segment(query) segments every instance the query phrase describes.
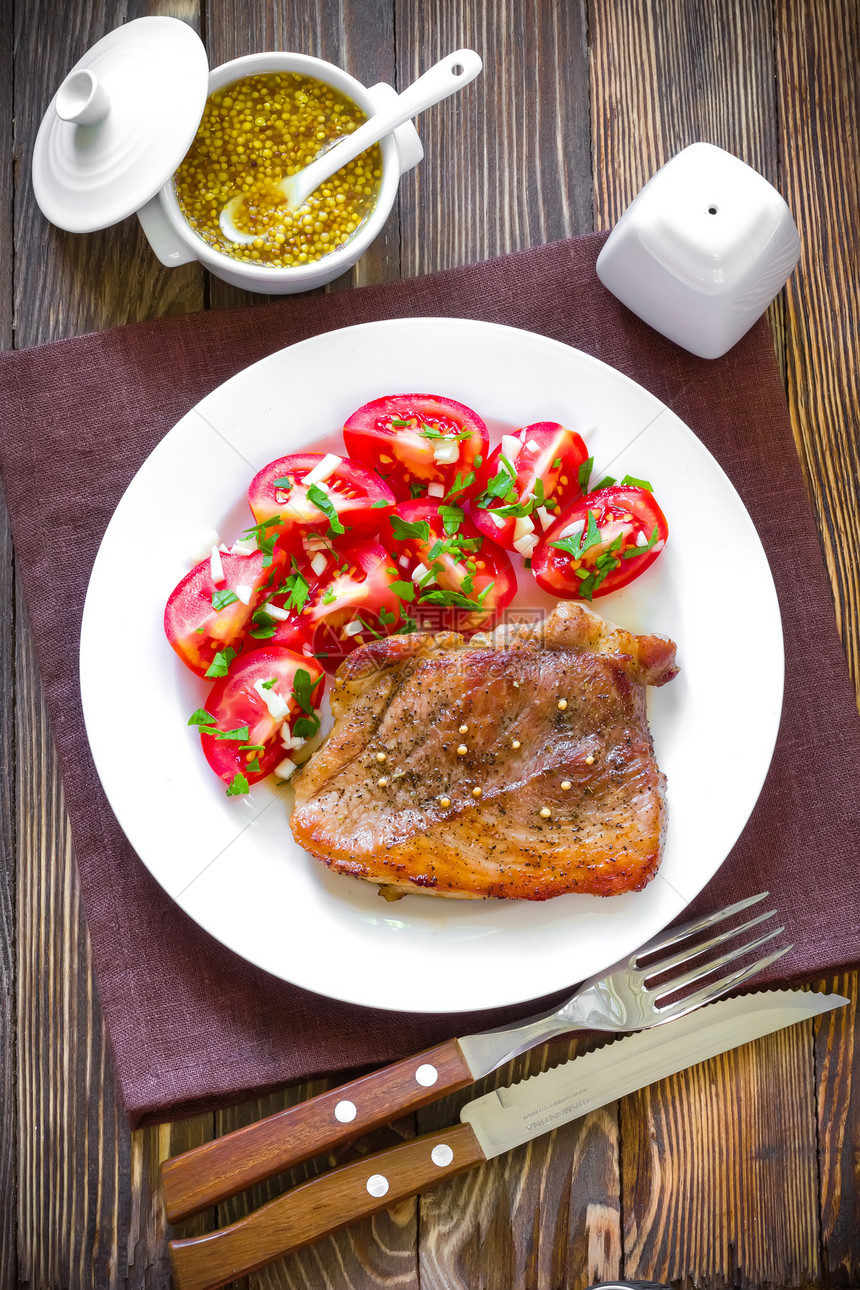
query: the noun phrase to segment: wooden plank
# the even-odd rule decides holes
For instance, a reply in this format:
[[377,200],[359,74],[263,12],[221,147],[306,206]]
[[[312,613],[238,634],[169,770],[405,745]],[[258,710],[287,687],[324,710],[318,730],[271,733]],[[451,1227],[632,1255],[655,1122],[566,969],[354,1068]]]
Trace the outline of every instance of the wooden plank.
[[[17,1282],[16,1220],[17,1192],[15,1144],[17,1131],[15,1039],[16,1025],[15,903],[16,893],[15,855],[16,851],[14,714],[14,631],[15,613],[13,552],[5,505],[0,491],[0,747],[4,749],[3,773],[0,777],[0,1287]],[[13,343],[12,247],[13,193],[13,40],[11,4],[0,5],[0,200],[0,348],[9,349]]]
[[[809,1035],[799,1027],[785,1035],[723,1058],[717,1063],[625,1102],[621,1108],[626,1274],[655,1278],[740,1278],[739,1283],[801,1284],[819,1274],[815,1201],[815,1141],[803,1079],[809,1076]],[[639,189],[664,161],[689,144],[701,139],[723,146],[778,184],[778,134],[773,72],[774,29],[771,8],[743,0],[721,0],[712,6],[654,5],[642,0],[591,0],[589,28],[592,40],[592,116],[595,145],[595,223],[609,229]],[[753,1122],[748,1104],[751,1091],[762,1099],[761,1116],[783,1113],[787,1141],[798,1151],[785,1160],[778,1121]],[[778,1172],[765,1160],[745,1168],[744,1152],[756,1159],[765,1151],[782,1162]],[[786,1195],[795,1202],[789,1216],[781,1204]],[[779,327],[782,311],[775,309],[771,320]],[[769,1107],[764,1106],[764,1088],[770,1089]]]
[[[780,0],[777,5],[777,58],[782,188],[802,235],[801,261],[786,290],[786,368],[794,437],[817,515],[825,561],[833,589],[837,618],[855,687],[860,695],[860,576],[855,555],[860,527],[856,482],[860,474],[860,393],[857,381],[856,337],[860,320],[860,290],[852,215],[860,200],[860,169],[856,145],[860,120],[855,71],[860,59],[860,10],[852,0],[815,0],[811,4]],[[821,1191],[821,1235],[823,1270],[832,1286],[852,1286],[860,1282],[860,1127],[860,1034],[856,1006],[860,977],[856,971],[827,984],[852,998],[851,1009],[821,1021],[815,1032]]]
[[[16,615],[18,884],[18,1203],[19,1276],[25,1283],[47,1287],[169,1286],[165,1231],[157,1193],[157,1160],[211,1133],[212,1116],[171,1131],[147,1130],[132,1136],[116,1096],[93,982],[68,825],[24,609]],[[16,342],[21,346],[156,315],[201,307],[203,275],[193,266],[172,272],[160,267],[133,220],[106,231],[77,237],[49,227],[35,206],[26,165],[21,167],[16,180]],[[112,6],[98,3],[64,9],[43,1],[16,8],[15,120],[18,151],[28,158],[45,105],[69,66],[119,20]],[[183,0],[158,6],[187,19],[194,13]],[[126,7],[126,20],[146,14],[151,7],[142,0]]]
[[740,1290],[761,1285],[796,1287],[820,1282],[817,1213],[817,1139],[809,1111],[809,1090],[813,1080],[812,1022],[806,1022],[662,1081],[623,1101],[621,1116],[625,1275],[665,1283],[689,1280],[692,1284],[731,1285]]
[[787,310],[791,336],[788,358],[789,395],[795,439],[817,514],[826,564],[833,585],[837,617],[852,676],[860,693],[860,571],[856,557],[860,535],[860,513],[856,485],[860,472],[860,391],[856,377],[856,338],[860,330],[860,294],[854,217],[860,201],[860,167],[856,143],[860,129],[860,97],[857,92],[856,70],[860,56],[860,10],[854,0],[780,0],[777,44],[780,105],[780,147],[783,189],[802,235],[801,261],[787,288]]
[[434,61],[460,46],[474,47],[484,60],[484,72],[470,87],[424,114],[419,126],[426,154],[419,167],[402,181],[403,275],[409,277],[563,238],[592,229],[591,168],[588,105],[588,63],[584,3],[550,5],[538,0],[489,0],[482,6],[452,5],[436,0],[420,5],[396,0],[399,84],[407,84]]
[[[207,47],[212,67],[249,52],[283,50],[312,55],[342,67],[367,87],[382,81],[394,84],[394,32],[391,0],[335,0],[330,4],[285,0],[273,5],[249,5],[242,0],[207,0]],[[342,290],[361,285],[391,280],[400,276],[400,245],[399,206],[397,201],[380,235],[354,268],[328,286],[325,290]],[[211,307],[220,309],[264,302],[267,298],[231,286],[208,274],[207,299]]]
[[[621,1271],[621,1233],[617,1107],[613,1104],[539,1138],[423,1195],[420,1204],[420,1283],[423,1290],[471,1290],[478,1287],[515,1287],[519,1290],[547,1290],[551,1287],[579,1290],[597,1281],[617,1278]],[[572,1037],[531,1051],[466,1091],[427,1106],[418,1112],[418,1131],[423,1134],[457,1122],[462,1104],[494,1088],[505,1087],[595,1046]]]
[[857,1000],[860,995],[860,973],[856,970],[816,983],[815,988],[839,993],[851,1000],[850,1005],[816,1021],[815,1058],[818,1111],[821,1230],[823,1272],[829,1286],[849,1288],[860,1284],[860,1085],[860,1032]]
[[775,183],[777,179],[777,131],[773,82],[773,17],[769,7],[754,0],[720,0],[710,5],[690,5],[678,0],[656,5],[649,0],[589,0],[589,32],[592,44],[592,121],[595,177],[594,210],[596,228],[610,229],[645,182],[675,153],[701,139],[732,152]]

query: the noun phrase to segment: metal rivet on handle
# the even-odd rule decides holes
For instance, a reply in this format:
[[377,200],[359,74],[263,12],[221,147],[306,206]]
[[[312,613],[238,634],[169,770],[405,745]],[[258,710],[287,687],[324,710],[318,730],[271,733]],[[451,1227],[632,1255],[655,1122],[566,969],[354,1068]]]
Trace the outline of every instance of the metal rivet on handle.
[[430,1087],[438,1080],[438,1071],[433,1065],[427,1064],[423,1064],[417,1070],[415,1076],[417,1082],[424,1087]]
[[336,1105],[334,1113],[337,1120],[342,1123],[348,1123],[355,1119],[357,1113],[357,1109],[354,1103],[348,1100],[342,1100]]
[[440,1167],[444,1167],[450,1164],[453,1159],[453,1151],[448,1144],[438,1144],[431,1150],[431,1159],[433,1163]]
[[386,1177],[379,1174],[375,1174],[368,1178],[366,1185],[366,1189],[371,1196],[378,1198],[384,1196],[389,1189],[389,1183]]

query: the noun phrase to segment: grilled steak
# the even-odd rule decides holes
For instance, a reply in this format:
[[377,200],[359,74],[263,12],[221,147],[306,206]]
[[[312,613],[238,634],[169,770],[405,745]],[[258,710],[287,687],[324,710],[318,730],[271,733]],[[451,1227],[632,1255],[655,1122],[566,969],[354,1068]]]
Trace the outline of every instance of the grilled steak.
[[388,637],[354,651],[340,667],[332,690],[333,730],[295,779],[295,808],[290,825],[298,843],[338,872],[378,883],[386,894],[421,891],[455,897],[495,897],[540,900],[571,892],[611,895],[643,888],[658,868],[666,825],[664,778],[657,766],[645,713],[645,685],[662,685],[676,674],[674,642],[654,635],[635,635],[612,625],[578,603],[564,601],[543,623],[502,627],[467,640],[455,633]]

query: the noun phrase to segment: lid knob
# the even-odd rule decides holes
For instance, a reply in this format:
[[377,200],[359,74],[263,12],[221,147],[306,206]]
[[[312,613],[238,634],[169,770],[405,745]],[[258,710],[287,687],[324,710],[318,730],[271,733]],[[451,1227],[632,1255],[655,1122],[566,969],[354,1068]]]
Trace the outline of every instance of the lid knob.
[[70,73],[62,83],[57,93],[55,106],[57,114],[64,121],[81,125],[94,125],[104,119],[110,110],[110,101],[104,87],[92,71],[88,69],[79,69]]

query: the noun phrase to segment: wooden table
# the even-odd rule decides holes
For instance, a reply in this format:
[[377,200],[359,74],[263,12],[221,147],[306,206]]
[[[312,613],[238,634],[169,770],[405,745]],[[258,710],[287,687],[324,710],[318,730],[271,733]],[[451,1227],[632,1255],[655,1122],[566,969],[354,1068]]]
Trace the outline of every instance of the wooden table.
[[[203,33],[212,65],[257,49],[293,48],[339,62],[365,82],[407,82],[442,53],[466,43],[482,52],[486,72],[466,96],[436,109],[421,123],[427,159],[402,182],[399,204],[373,249],[336,289],[417,274],[612,225],[635,193],[665,159],[698,138],[739,155],[781,188],[803,233],[802,265],[769,315],[785,378],[796,443],[818,522],[844,644],[855,683],[860,687],[860,509],[857,222],[860,205],[860,6],[856,0],[407,0],[129,0],[128,4],[7,0],[0,7],[0,333],[4,344],[22,346],[163,314],[224,307],[247,299],[193,266],[162,270],[133,221],[79,238],[50,228],[35,206],[28,178],[34,135],[50,95],[72,63],[120,19],[158,12],[181,17]],[[578,1287],[624,1275],[693,1286],[860,1286],[860,1042],[855,1006],[815,1027],[808,1023],[655,1086],[251,1278],[254,1287],[431,1287],[435,1290]],[[5,756],[0,805],[0,1287],[168,1286],[167,1234],[157,1190],[159,1160],[308,1094],[312,1086],[181,1124],[130,1133],[117,1106],[89,959],[70,836],[8,531],[0,533],[0,728]],[[266,1190],[219,1209],[220,1223],[258,1202]],[[858,975],[817,983],[857,997]],[[422,1131],[454,1113],[449,1103],[421,1115]],[[373,1145],[416,1130],[406,1121],[377,1136]],[[541,1060],[534,1056],[497,1076],[505,1083]],[[185,1229],[204,1230],[210,1214]]]

